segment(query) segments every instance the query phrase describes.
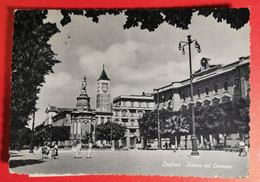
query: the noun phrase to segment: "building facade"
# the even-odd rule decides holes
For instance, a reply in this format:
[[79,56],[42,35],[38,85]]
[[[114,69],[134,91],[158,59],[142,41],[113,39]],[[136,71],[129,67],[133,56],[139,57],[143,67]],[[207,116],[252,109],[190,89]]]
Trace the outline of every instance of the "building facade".
[[[215,104],[223,102],[227,100],[232,100],[233,98],[248,97],[250,89],[249,80],[249,75],[250,71],[249,64],[249,57],[242,57],[237,61],[227,65],[209,65],[209,59],[205,58],[201,58],[201,68],[193,74],[193,87],[194,105],[206,105]],[[178,111],[182,108],[188,107],[191,102],[190,79],[186,79],[178,82],[173,82],[166,86],[156,89],[155,88],[153,92],[155,103],[158,104],[159,102],[159,109],[164,108],[170,108],[174,111]]]
[[122,95],[117,97],[113,99],[113,122],[115,122],[121,124],[126,127],[126,133],[124,138],[122,141],[122,145],[128,148],[135,148],[139,145],[141,145],[141,141],[139,131],[138,119],[142,117],[144,112],[149,112],[153,110],[154,110],[154,101],[152,95],[143,93],[142,95]]
[[72,108],[64,108],[53,106],[48,106],[45,111],[46,117],[46,118],[43,122],[44,126],[52,125],[57,126],[61,126],[65,124],[67,127],[70,123],[70,113],[74,110],[76,109]]

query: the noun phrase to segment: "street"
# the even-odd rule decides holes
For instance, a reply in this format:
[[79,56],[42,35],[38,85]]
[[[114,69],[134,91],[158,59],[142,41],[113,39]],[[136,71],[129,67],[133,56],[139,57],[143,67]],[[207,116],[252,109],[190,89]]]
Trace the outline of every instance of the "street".
[[87,154],[87,151],[82,151],[82,159],[74,159],[75,153],[72,151],[59,151],[59,159],[41,159],[41,154],[37,151],[33,154],[29,153],[27,149],[20,152],[14,151],[10,151],[10,173],[29,174],[33,176],[38,174],[43,175],[55,175],[98,174],[109,174],[144,175],[152,175],[175,176],[187,176],[210,177],[222,177],[227,178],[238,177],[246,177],[248,174],[248,169],[249,157],[239,157],[238,153],[221,151],[199,151],[201,157],[190,157],[191,150],[183,150],[175,152],[168,150],[159,151],[155,150],[145,151],[141,150],[115,151],[93,150],[93,158],[86,158]]

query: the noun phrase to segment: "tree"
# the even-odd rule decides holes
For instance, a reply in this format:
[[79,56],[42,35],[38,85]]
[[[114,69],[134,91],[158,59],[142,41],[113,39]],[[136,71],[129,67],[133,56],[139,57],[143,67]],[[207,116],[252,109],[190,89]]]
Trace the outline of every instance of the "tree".
[[[147,143],[147,139],[153,139],[158,138],[158,112],[159,111],[155,110],[144,114],[142,118],[138,119],[140,136],[143,137],[144,141],[144,148],[145,148]],[[161,109],[160,111],[159,109],[160,128],[160,133],[161,135],[164,134],[164,130],[166,130],[168,126],[167,124],[167,120],[171,118],[173,116],[173,112],[170,110],[165,109]]]
[[[99,140],[106,140],[110,142],[111,142],[111,138],[113,140],[118,140],[124,137],[126,131],[126,127],[114,122],[105,122],[107,123],[102,123],[98,125],[97,124],[96,131],[96,139]],[[111,129],[112,131],[112,137],[111,134]]]
[[31,129],[25,127],[25,128],[20,129],[16,131],[14,131],[10,130],[10,140],[12,140],[12,143],[10,143],[10,147],[11,149],[15,149],[15,148],[19,150],[22,149],[23,146],[29,146],[31,141]]
[[234,100],[233,103],[233,107],[236,114],[235,117],[235,123],[237,127],[237,131],[241,133],[242,134],[248,134],[250,130],[249,124],[250,120],[249,110],[250,106],[250,99],[248,98],[241,98],[237,100]]
[[[174,145],[175,143],[175,135],[177,138],[177,145],[179,148],[180,144],[180,137],[184,135],[186,137],[190,130],[190,122],[188,122],[185,118],[181,116],[181,112],[180,111],[178,112],[174,112],[174,117],[173,115],[170,119],[166,120],[167,124],[166,123],[166,128],[164,131],[164,135],[162,135],[168,137],[171,139],[170,143]],[[187,141],[186,139],[185,148],[187,148]]]
[[230,24],[230,28],[239,29],[248,23],[250,14],[249,9],[245,8],[235,9],[216,9],[210,8],[212,9],[140,9],[134,10],[136,9],[120,10],[62,10],[63,19],[61,20],[61,24],[64,26],[71,21],[71,14],[84,16],[88,18],[92,18],[92,22],[98,23],[99,19],[98,17],[102,15],[110,14],[117,15],[121,13],[124,13],[126,17],[126,22],[123,26],[125,30],[133,27],[139,27],[139,25],[141,29],[146,29],[149,31],[153,31],[160,26],[163,22],[169,23],[168,24],[176,27],[177,28],[186,29],[190,28],[188,27],[191,23],[192,15],[197,12],[199,15],[207,17],[211,15],[219,22],[225,21],[228,24]]
[[36,110],[35,106],[38,98],[37,94],[40,92],[40,88],[45,81],[44,76],[52,72],[52,66],[60,62],[54,58],[55,54],[51,49],[51,45],[47,43],[52,36],[59,31],[56,26],[56,24],[42,22],[47,16],[47,10],[17,10],[15,13],[13,38],[12,69],[12,78],[11,101],[11,115],[10,124],[11,130],[16,131],[25,127],[26,126],[31,114]]
[[52,126],[52,141],[62,141],[64,142],[65,140],[69,140],[70,136],[70,126]]

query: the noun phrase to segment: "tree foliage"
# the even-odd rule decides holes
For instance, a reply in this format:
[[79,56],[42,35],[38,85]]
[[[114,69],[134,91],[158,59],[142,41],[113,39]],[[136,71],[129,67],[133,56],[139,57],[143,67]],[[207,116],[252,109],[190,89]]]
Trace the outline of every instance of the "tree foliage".
[[[156,110],[149,112],[144,114],[142,118],[138,119],[140,136],[146,139],[153,139],[158,138],[158,111]],[[164,131],[169,128],[168,124],[169,126],[168,120],[173,116],[173,112],[170,110],[166,109],[162,109],[160,110],[159,110],[160,129],[160,133],[162,134],[166,133]]]
[[24,127],[27,123],[31,114],[36,110],[35,106],[38,99],[37,95],[40,91],[40,88],[45,81],[44,76],[53,72],[51,67],[55,64],[60,62],[54,58],[54,53],[51,49],[51,45],[47,43],[51,36],[58,32],[59,32],[55,24],[43,22],[47,14],[47,10],[17,10],[15,13],[13,39],[12,81],[11,98],[11,118],[10,122],[11,130],[16,130]]
[[43,145],[45,141],[46,142],[57,141],[62,141],[69,140],[70,136],[70,127],[68,126],[45,126],[42,124],[35,128],[35,144],[38,145]]
[[192,16],[195,12],[199,15],[207,17],[211,15],[218,21],[216,22],[222,22],[224,21],[231,26],[230,27],[235,29],[239,29],[248,23],[250,14],[249,9],[245,8],[235,9],[215,9],[210,9],[138,9],[116,10],[94,10],[90,9],[86,10],[62,10],[63,19],[60,21],[63,26],[67,24],[71,21],[70,15],[74,14],[75,15],[80,15],[84,16],[88,18],[92,18],[92,21],[98,23],[99,19],[98,17],[101,15],[111,14],[116,15],[122,13],[126,16],[126,21],[124,25],[123,24],[124,29],[128,29],[134,27],[139,27],[142,29],[146,29],[149,31],[153,31],[161,25],[164,21],[170,25],[183,29],[188,29],[191,22]]
[[14,148],[20,149],[24,146],[29,146],[31,141],[31,131],[32,133],[31,129],[25,127],[25,128],[20,129],[16,131],[10,130],[10,141],[13,141],[11,142],[10,143],[10,149],[16,149]]
[[114,122],[105,122],[107,123],[102,123],[98,125],[97,124],[96,131],[96,139],[99,140],[104,140],[111,141],[111,129],[112,131],[112,140],[118,140],[124,137],[126,131],[126,127]]

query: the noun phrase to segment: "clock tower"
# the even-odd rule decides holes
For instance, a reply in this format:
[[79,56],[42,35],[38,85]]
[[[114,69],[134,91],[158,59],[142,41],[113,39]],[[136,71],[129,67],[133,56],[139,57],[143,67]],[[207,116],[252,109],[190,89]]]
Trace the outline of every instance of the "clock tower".
[[105,111],[109,111],[111,109],[110,106],[110,80],[107,75],[105,71],[104,65],[103,64],[103,69],[99,78],[97,81],[97,92],[96,105],[96,109],[98,110]]

